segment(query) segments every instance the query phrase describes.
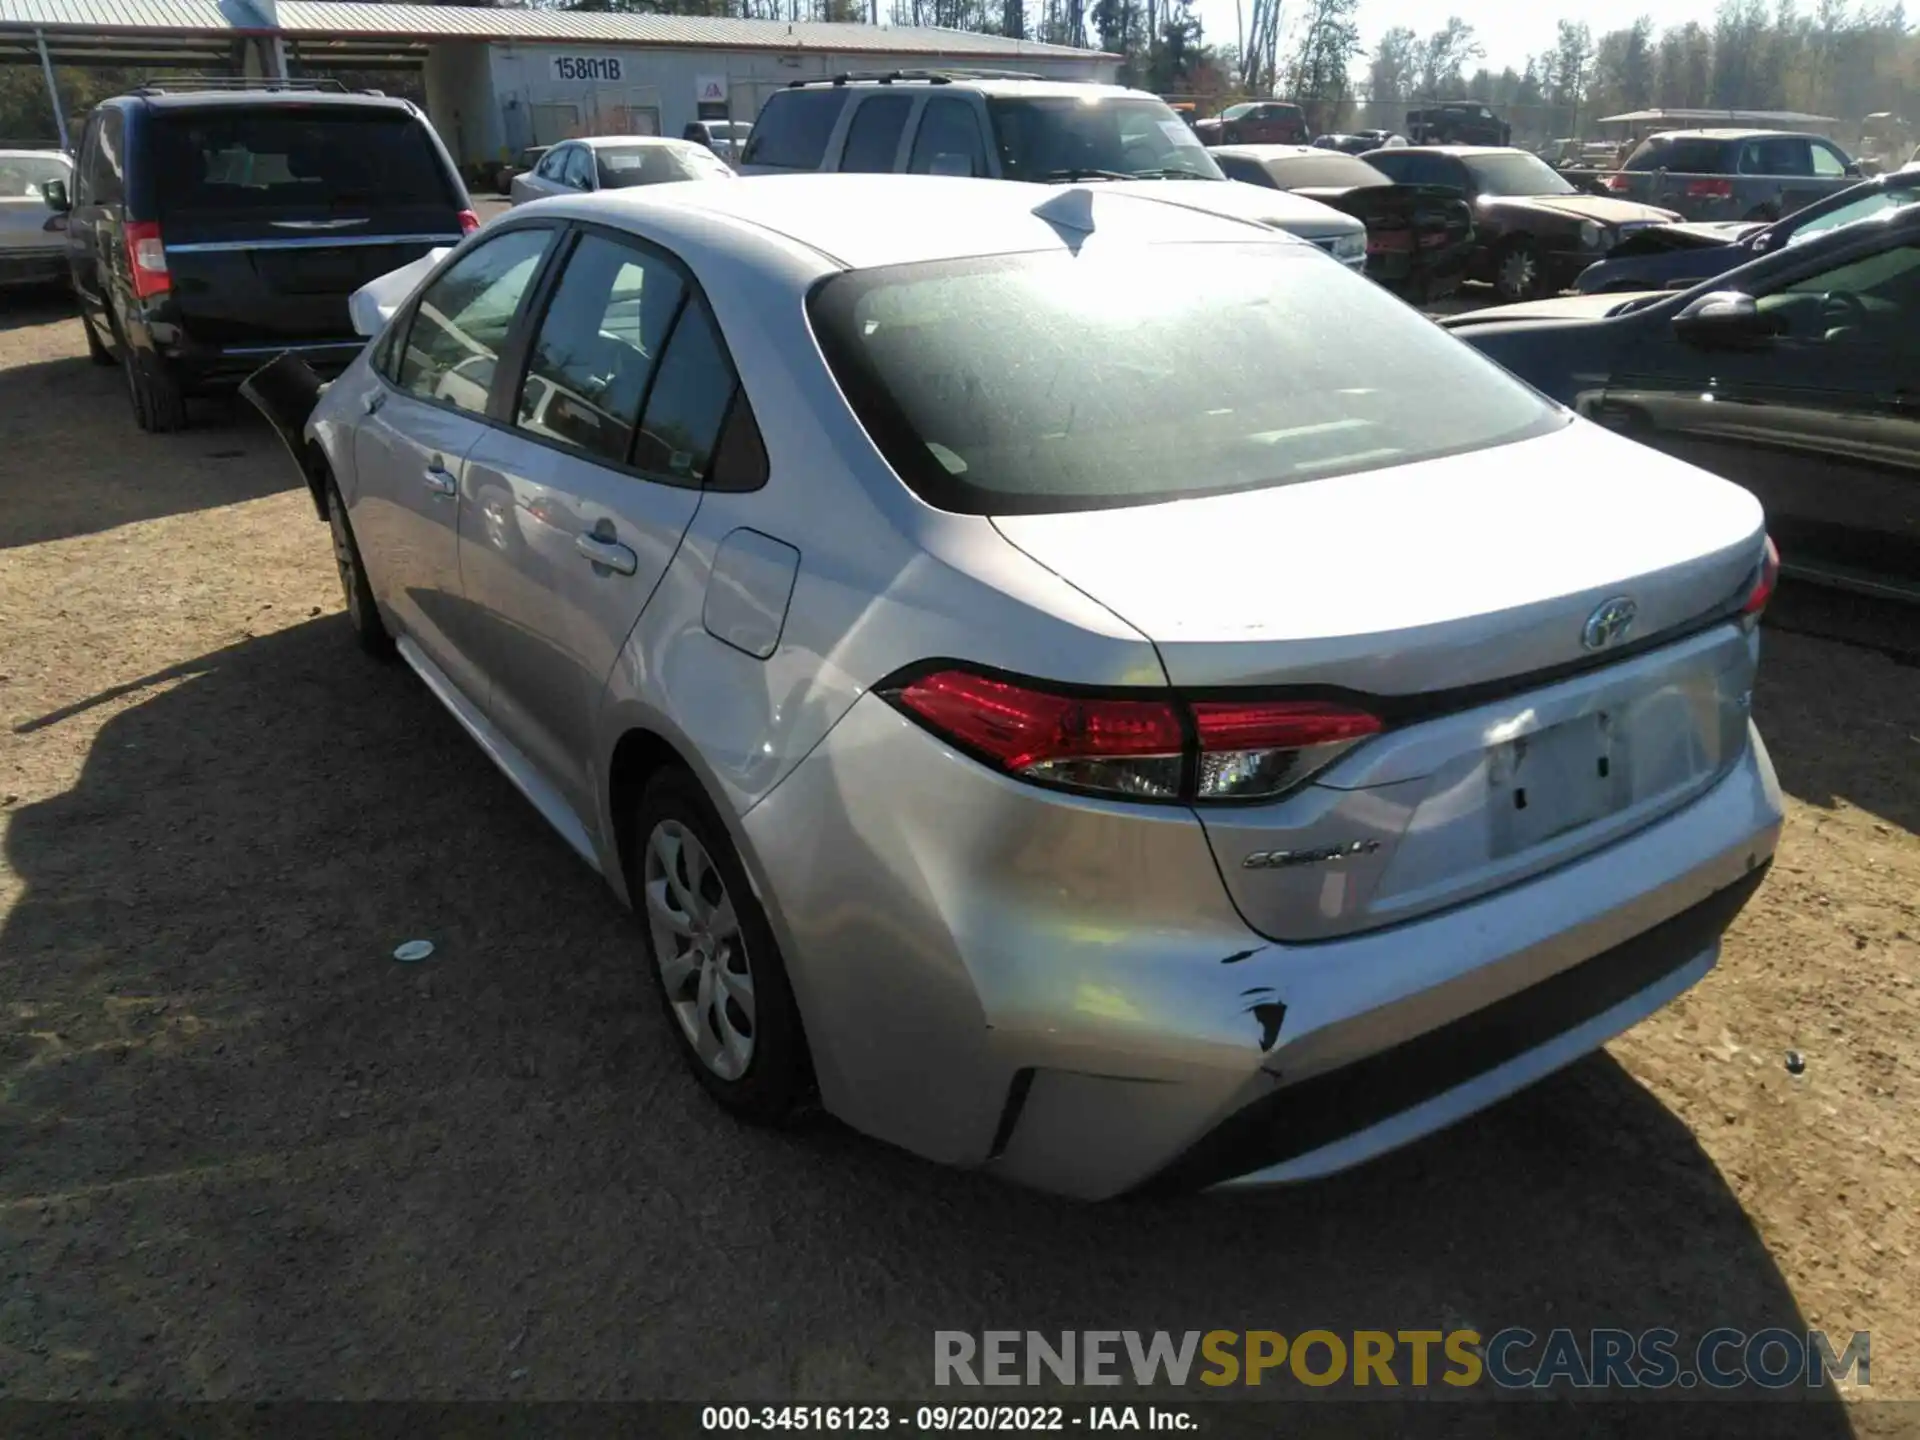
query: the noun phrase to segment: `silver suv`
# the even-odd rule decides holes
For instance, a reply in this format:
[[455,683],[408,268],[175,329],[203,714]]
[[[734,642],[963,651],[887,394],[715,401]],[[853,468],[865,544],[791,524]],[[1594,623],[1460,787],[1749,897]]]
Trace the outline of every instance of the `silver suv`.
[[1366,232],[1361,221],[1311,199],[1228,180],[1188,125],[1159,96],[1117,86],[1047,80],[1039,76],[988,71],[899,71],[794,82],[765,101],[737,168],[746,175],[809,171],[900,172],[1075,184],[1098,181],[1155,199],[1285,231],[1312,243],[1357,272],[1366,266]]

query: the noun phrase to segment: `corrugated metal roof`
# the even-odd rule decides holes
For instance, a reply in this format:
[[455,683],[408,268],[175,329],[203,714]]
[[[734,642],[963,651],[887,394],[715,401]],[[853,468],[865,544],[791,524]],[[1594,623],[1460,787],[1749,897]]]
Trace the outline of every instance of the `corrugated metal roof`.
[[1016,60],[1022,55],[1086,58],[1098,52],[946,29],[800,21],[792,22],[667,15],[588,13],[540,9],[353,3],[348,0],[285,0],[277,6],[277,24],[267,18],[273,7],[236,0],[0,0],[0,28],[82,29],[119,32],[277,30],[289,36],[515,40],[529,43],[578,42],[705,48],[874,53]]

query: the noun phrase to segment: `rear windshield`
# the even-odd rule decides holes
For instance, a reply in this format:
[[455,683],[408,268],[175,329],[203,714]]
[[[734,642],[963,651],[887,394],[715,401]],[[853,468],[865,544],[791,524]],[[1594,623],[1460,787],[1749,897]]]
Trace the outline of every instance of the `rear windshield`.
[[1564,414],[1384,290],[1297,247],[1262,244],[1133,246],[1096,256],[1059,251],[847,272],[816,289],[809,308],[824,354],[868,433],[904,482],[932,506],[972,514],[1046,513],[1137,504],[1319,479],[1496,445],[1566,424]]
[[611,189],[674,182],[721,173],[731,177],[733,173],[723,162],[704,149],[675,150],[663,145],[636,146],[629,147],[598,146],[593,149],[600,189]]
[[1652,137],[1643,142],[1628,158],[1623,168],[1629,171],[1652,171],[1664,169],[1686,173],[1731,174],[1732,149],[1726,142],[1716,139]]
[[239,108],[164,114],[154,122],[155,191],[162,216],[315,210],[363,213],[379,207],[422,206],[457,209],[455,191],[421,121],[400,112],[303,107]]
[[57,180],[67,183],[71,177],[70,167],[64,159],[56,155],[0,155],[0,198],[41,199],[47,182]]
[[1100,172],[1142,177],[1197,176],[1215,180],[1225,178],[1189,126],[1165,102],[1149,97],[1103,98],[1090,102],[1077,97],[1039,98],[989,98],[987,105],[1005,179],[1045,182],[1069,180]]

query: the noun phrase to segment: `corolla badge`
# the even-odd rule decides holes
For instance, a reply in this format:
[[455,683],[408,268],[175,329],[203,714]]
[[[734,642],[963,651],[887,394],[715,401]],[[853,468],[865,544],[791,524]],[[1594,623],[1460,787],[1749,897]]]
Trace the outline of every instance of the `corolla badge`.
[[1584,648],[1590,651],[1598,651],[1623,641],[1631,630],[1637,615],[1637,605],[1631,597],[1618,596],[1606,600],[1589,615],[1583,629],[1581,639]]
[[1381,849],[1380,841],[1372,839],[1360,839],[1312,849],[1261,851],[1250,854],[1242,861],[1244,869],[1277,869],[1316,864],[1374,854]]

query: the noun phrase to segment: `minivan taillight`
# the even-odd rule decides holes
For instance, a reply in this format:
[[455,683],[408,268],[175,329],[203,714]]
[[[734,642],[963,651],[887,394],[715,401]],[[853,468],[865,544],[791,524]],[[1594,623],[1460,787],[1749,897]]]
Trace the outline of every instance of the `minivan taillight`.
[[462,210],[458,215],[458,222],[463,235],[470,234],[477,230],[480,226],[480,219],[473,210]]
[[125,241],[134,292],[137,298],[146,299],[170,291],[171,281],[159,225],[154,222],[130,222],[125,227]]
[[1758,624],[1777,585],[1780,566],[1778,549],[1769,535],[1765,540],[1763,556],[1752,585],[1739,613],[1740,622],[1743,628],[1750,631]]
[[1608,190],[1614,193],[1625,193],[1631,189],[1632,182],[1629,176],[1623,173],[1613,173],[1604,177],[1603,183]]
[[1345,704],[1318,700],[1257,699],[1188,701],[1172,694],[1079,692],[950,666],[879,688],[881,696],[941,739],[1010,775],[1080,792],[1147,800],[1202,802],[1271,798],[1295,787],[1382,726],[1379,717]]
[[1691,198],[1726,199],[1731,198],[1734,193],[1733,181],[1729,178],[1702,178],[1692,180],[1687,184],[1686,193]]

